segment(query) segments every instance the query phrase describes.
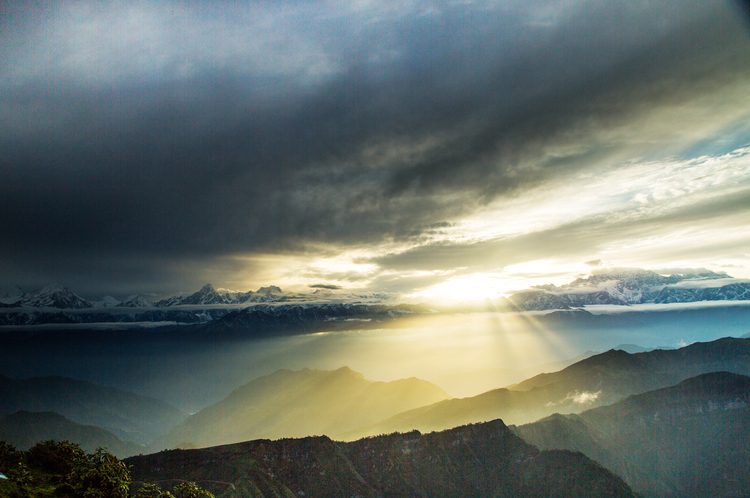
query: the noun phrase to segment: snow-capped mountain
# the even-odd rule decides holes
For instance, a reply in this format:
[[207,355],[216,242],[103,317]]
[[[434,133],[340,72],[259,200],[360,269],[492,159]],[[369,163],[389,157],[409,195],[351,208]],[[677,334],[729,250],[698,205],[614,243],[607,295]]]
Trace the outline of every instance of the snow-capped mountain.
[[92,308],[93,304],[70,291],[69,289],[58,284],[52,284],[26,295],[17,303],[24,307],[56,308],[69,309],[81,309]]
[[7,304],[12,304],[22,300],[24,296],[24,292],[19,288],[15,286],[11,286],[7,287],[0,287],[0,303]]
[[[271,314],[280,323],[294,322],[293,313],[300,313],[302,323],[310,317],[324,316],[326,320],[337,314],[325,315],[340,305],[373,307],[368,314],[382,305],[396,311],[398,301],[386,294],[360,295],[332,289],[317,289],[308,293],[285,292],[277,286],[266,286],[252,292],[218,291],[209,283],[193,294],[176,296],[153,303],[140,294],[130,296],[121,303],[109,296],[92,304],[61,285],[51,285],[31,293],[25,293],[17,287],[6,287],[0,295],[0,325],[37,325],[47,323],[169,322],[176,323],[205,323],[224,317],[238,307],[256,307],[254,319]],[[702,269],[661,270],[657,272],[642,269],[614,268],[599,271],[561,286],[546,284],[517,292],[508,298],[500,298],[491,305],[493,310],[511,311],[562,310],[594,305],[620,305],[685,303],[703,301],[750,301],[750,281],[735,279],[723,273],[717,273]],[[473,306],[464,304],[451,308],[451,312],[486,311],[486,305]],[[28,310],[23,308],[59,308],[55,313],[45,310]],[[425,312],[440,308],[426,304]],[[80,310],[97,307],[97,312]],[[352,311],[348,310],[340,313],[343,317]],[[104,309],[117,307],[117,312]],[[173,309],[153,310],[153,307]],[[273,304],[270,308],[258,305]],[[283,319],[275,313],[286,315]],[[124,308],[133,308],[127,313]]]
[[185,305],[204,305],[223,304],[227,304],[227,302],[222,295],[218,294],[217,292],[211,284],[207,284],[197,292],[182,299],[180,304]]
[[298,296],[284,294],[280,287],[273,286],[261,287],[256,292],[251,291],[237,294],[234,302],[238,304],[249,303],[281,302],[291,300]]
[[275,286],[262,287],[256,291],[219,293],[211,284],[207,284],[197,292],[190,295],[175,296],[155,303],[156,307],[166,307],[186,305],[211,305],[280,302],[302,299],[299,295],[284,293],[279,287]]
[[225,298],[217,292],[211,284],[207,284],[196,292],[190,295],[175,296],[155,303],[156,307],[167,307],[181,305],[206,305],[229,304]]
[[106,296],[98,301],[93,301],[92,304],[97,308],[110,308],[118,306],[121,302],[115,298],[111,296]]
[[146,307],[150,307],[155,306],[150,301],[140,294],[136,294],[128,297],[122,302],[116,305],[118,307],[137,308]]
[[614,268],[595,272],[587,278],[579,278],[570,283],[558,287],[552,284],[537,286],[513,294],[509,299],[516,307],[526,310],[538,310],[561,309],[591,305],[628,305],[654,303],[659,304],[668,303],[725,300],[750,300],[750,282],[733,282],[731,277],[723,273],[716,273],[705,269],[685,270],[666,275],[647,270],[631,268]]

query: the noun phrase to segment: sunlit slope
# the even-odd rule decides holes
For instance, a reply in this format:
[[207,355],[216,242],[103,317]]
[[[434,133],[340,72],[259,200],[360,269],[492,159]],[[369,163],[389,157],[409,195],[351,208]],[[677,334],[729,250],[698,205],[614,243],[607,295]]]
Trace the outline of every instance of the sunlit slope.
[[404,379],[385,383],[368,380],[347,366],[334,371],[326,371],[305,369],[300,371],[280,370],[270,375],[259,378],[237,389],[223,400],[196,413],[154,445],[154,449],[175,447],[186,442],[201,446],[209,446],[263,438],[302,437],[310,435],[336,434],[376,422],[400,412],[449,398],[443,390],[434,384],[416,378]]
[[456,428],[444,432],[422,435],[418,433],[396,434],[347,443],[337,443],[324,436],[272,441],[260,440],[203,449],[166,451],[127,459],[133,481],[161,483],[176,479],[195,481],[218,496],[290,497],[311,496],[321,498],[332,497],[478,497],[634,497],[632,490],[617,476],[581,454],[564,451],[541,451],[517,437],[500,420]]
[[63,377],[44,377],[16,380],[0,375],[0,414],[7,415],[20,411],[40,412],[47,411],[58,413],[75,423],[97,426],[112,432],[121,439],[146,444],[176,425],[184,419],[186,415],[174,407],[160,400],[113,388],[101,386],[91,383]]
[[590,357],[553,374],[542,374],[518,385],[514,390],[498,389],[473,397],[447,400],[398,414],[377,424],[338,435],[346,441],[366,436],[413,430],[428,431],[442,430],[464,424],[501,418],[509,424],[522,424],[532,422],[555,413],[578,413],[587,409],[613,403],[627,396],[674,385],[686,379],[704,373],[724,370],[750,376],[750,339],[723,338],[709,343],[698,343],[676,350],[659,350],[631,355],[619,350],[612,350]]
[[19,450],[25,451],[39,442],[50,440],[61,441],[65,440],[78,444],[87,452],[92,452],[99,447],[104,447],[111,453],[120,458],[126,457],[145,452],[144,447],[134,443],[121,440],[110,432],[98,427],[74,423],[61,415],[53,412],[34,412],[20,411],[0,419],[0,441],[8,442]]
[[690,496],[695,498],[746,496],[750,487],[750,377],[720,372],[693,377],[675,386],[630,397],[615,404],[586,411],[578,415],[554,415],[534,423],[514,428],[515,432],[528,442],[545,449],[565,449],[582,452],[624,478],[635,491],[645,496],[664,497]]
[[555,372],[598,353],[592,351],[588,351],[574,358],[536,365],[520,370],[499,368],[475,370],[443,375],[428,379],[443,388],[453,397],[464,397],[475,396],[494,389],[514,386],[528,378],[542,373]]

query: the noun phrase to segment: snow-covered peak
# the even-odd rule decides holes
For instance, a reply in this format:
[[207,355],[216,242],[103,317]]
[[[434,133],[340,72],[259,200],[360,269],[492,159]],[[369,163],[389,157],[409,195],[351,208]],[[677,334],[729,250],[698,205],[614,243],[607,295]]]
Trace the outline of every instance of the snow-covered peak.
[[518,306],[527,309],[547,309],[609,304],[624,305],[651,303],[663,303],[717,300],[733,300],[748,299],[750,295],[750,286],[729,276],[725,273],[717,273],[704,269],[677,269],[669,274],[637,268],[607,268],[593,271],[587,278],[580,278],[559,287],[552,285],[536,286],[531,289],[513,294],[509,299]]
[[24,296],[24,292],[19,288],[15,286],[9,286],[7,287],[0,287],[0,303],[7,304],[12,304],[17,302],[21,300]]
[[106,308],[115,307],[121,303],[115,298],[111,296],[105,296],[99,301],[92,302],[93,306],[99,308]]
[[51,295],[57,293],[62,293],[66,291],[71,292],[66,288],[59,284],[54,283],[46,286],[39,290],[35,291],[35,294],[44,295]]
[[277,286],[273,285],[265,287],[263,287],[259,288],[256,292],[256,294],[270,294],[272,293],[277,294],[281,294],[282,290]]
[[714,272],[705,268],[666,268],[653,270],[662,275],[667,275],[673,277],[679,277],[685,280],[691,279],[710,280],[732,278],[725,272]]
[[47,307],[67,309],[80,309],[93,307],[92,303],[78,296],[64,286],[57,284],[50,284],[38,290],[26,295],[20,305],[27,307]]
[[565,288],[588,287],[599,287],[606,283],[610,283],[610,287],[614,285],[621,288],[634,289],[646,286],[652,286],[665,285],[679,281],[679,277],[672,278],[663,276],[655,272],[638,268],[626,268],[619,267],[613,268],[594,270],[588,278],[581,278],[561,287]]
[[128,296],[122,303],[120,303],[116,306],[121,307],[127,307],[131,308],[140,307],[150,307],[154,305],[151,302],[143,296],[139,294]]
[[199,291],[187,296],[179,296],[160,301],[155,306],[165,307],[181,305],[204,305],[227,304],[228,300],[216,291],[210,283],[203,286]]

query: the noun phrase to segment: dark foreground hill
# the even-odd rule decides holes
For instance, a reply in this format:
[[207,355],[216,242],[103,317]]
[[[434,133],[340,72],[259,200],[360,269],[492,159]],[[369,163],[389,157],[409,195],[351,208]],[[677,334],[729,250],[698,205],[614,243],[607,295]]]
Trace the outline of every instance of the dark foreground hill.
[[157,399],[73,379],[62,377],[44,377],[16,380],[0,375],[0,415],[8,415],[19,411],[40,412],[48,411],[58,413],[76,423],[100,427],[111,432],[121,439],[146,444],[184,419],[186,415],[174,407]]
[[676,386],[630,397],[615,404],[586,411],[578,415],[555,415],[537,422],[512,429],[523,439],[541,448],[580,451],[624,478],[635,491],[645,496],[711,498],[745,496],[750,493],[750,377],[723,372],[702,375],[685,381]]
[[439,433],[423,435],[416,432],[375,437],[351,443],[337,443],[325,436],[273,441],[261,440],[196,450],[174,450],[126,459],[134,483],[154,482],[164,486],[179,480],[193,480],[220,497],[350,497],[417,497],[635,497],[633,493],[621,479],[581,454],[565,451],[540,451],[518,438],[500,420],[487,423],[460,427]]
[[121,458],[145,452],[144,447],[134,443],[121,440],[110,432],[95,426],[77,424],[56,413],[50,412],[31,412],[21,411],[0,419],[0,441],[4,441],[23,451],[27,450],[37,443],[50,440],[67,441],[77,444],[86,452],[92,452],[99,447],[103,447],[117,457]]
[[750,376],[750,339],[723,338],[712,342],[695,344],[676,350],[657,350],[643,353],[629,354],[620,350],[612,350],[583,360],[555,373],[538,375],[509,389],[496,389],[474,397],[447,400],[398,414],[377,424],[345,434],[345,438],[350,440],[373,435],[394,432],[405,432],[415,429],[425,432],[446,429],[450,427],[500,418],[510,424],[523,424],[532,422],[556,413],[579,413],[585,410],[610,404],[632,395],[672,386],[686,379],[708,372],[727,371]]
[[441,388],[429,382],[415,378],[385,382],[371,381],[346,366],[334,371],[304,369],[300,371],[280,370],[239,387],[223,400],[191,416],[153,444],[152,449],[175,448],[185,443],[205,447],[263,438],[272,439],[326,434],[331,436],[379,421],[400,412],[450,398]]

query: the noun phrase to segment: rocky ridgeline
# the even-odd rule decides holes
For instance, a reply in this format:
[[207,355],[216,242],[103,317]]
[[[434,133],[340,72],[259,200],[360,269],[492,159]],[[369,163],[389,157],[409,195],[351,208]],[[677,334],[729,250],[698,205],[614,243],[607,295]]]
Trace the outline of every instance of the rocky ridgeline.
[[472,496],[477,497],[545,497],[552,496],[581,497],[587,496],[630,497],[636,496],[621,479],[581,454],[565,451],[540,451],[518,438],[499,419],[491,422],[460,427],[446,431],[423,435],[417,432],[374,437],[350,443],[337,443],[325,436],[273,441],[261,440],[203,449],[166,451],[127,459],[134,482],[168,483],[176,479],[192,480],[219,496],[232,497],[236,496],[395,497],[429,496],[434,497]]
[[745,496],[750,488],[750,474],[746,465],[750,454],[750,377],[724,372],[711,372],[694,377],[673,386],[630,397],[608,406],[592,409],[577,415],[556,415],[511,429],[525,440],[541,448],[581,451],[624,478],[635,491],[644,496],[711,498],[716,497]]

